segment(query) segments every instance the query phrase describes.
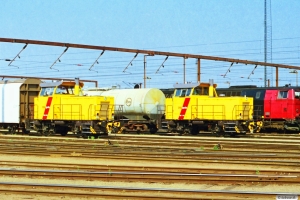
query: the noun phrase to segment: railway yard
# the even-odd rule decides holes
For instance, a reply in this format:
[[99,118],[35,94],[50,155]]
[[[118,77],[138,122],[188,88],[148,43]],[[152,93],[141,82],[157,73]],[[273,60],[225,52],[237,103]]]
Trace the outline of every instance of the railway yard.
[[300,192],[300,166],[299,144],[300,138],[298,134],[247,134],[237,138],[226,137],[153,135],[147,134],[142,135],[122,134],[110,135],[106,137],[83,139],[68,135],[64,137],[58,136],[42,137],[23,135],[10,135],[0,134],[0,152],[0,191],[9,199],[129,199],[277,199],[284,198],[297,199]]
[[[0,135],[0,175],[0,190],[6,200],[35,199],[51,200],[62,199],[229,199],[298,199],[300,188],[299,152],[300,130],[300,91],[299,87],[277,88],[229,88],[223,91],[219,98],[214,82],[210,78],[209,83],[200,83],[176,84],[172,97],[158,88],[118,89],[111,89],[104,91],[98,88],[83,92],[83,83],[78,78],[68,81],[44,82],[38,78],[27,78],[0,82],[2,92],[0,126],[7,131]],[[275,131],[279,134],[262,133],[265,131]]]

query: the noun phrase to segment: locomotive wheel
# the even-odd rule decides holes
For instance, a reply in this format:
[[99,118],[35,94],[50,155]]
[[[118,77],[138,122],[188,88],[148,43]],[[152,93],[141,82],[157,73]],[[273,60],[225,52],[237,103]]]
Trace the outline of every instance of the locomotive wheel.
[[184,130],[183,135],[187,135],[191,134],[191,130],[187,128],[185,129]]
[[128,129],[125,127],[123,128],[121,133],[125,134],[128,133]]
[[13,125],[12,127],[8,129],[8,133],[13,134],[17,133],[16,132],[16,129]]
[[30,132],[30,130],[26,130],[26,128],[24,126],[22,129],[22,133],[27,134],[31,133]]
[[43,134],[42,130],[38,130],[37,133],[37,134],[41,134],[39,135],[43,136]]
[[53,131],[49,130],[51,131],[46,130],[48,131],[44,131],[44,136],[49,136],[53,134]]
[[61,136],[66,136],[68,133],[68,129],[66,128],[64,129],[59,132]]
[[120,127],[116,127],[112,130],[114,130],[114,133],[121,133],[121,128]]
[[49,135],[49,131],[43,131],[42,134],[44,136],[48,136]]
[[212,129],[212,134],[214,134],[218,137],[224,134],[220,131],[223,130],[218,126],[217,125],[213,128]]
[[229,132],[230,137],[236,137],[236,133],[231,132],[230,134]]
[[191,134],[194,135],[200,134],[199,133],[199,128],[197,126],[193,126],[191,130]]
[[153,134],[155,134],[157,131],[157,129],[153,127],[150,128],[150,133]]
[[111,129],[111,133],[109,134],[114,134],[119,133],[120,129],[119,127],[114,127]]
[[69,131],[64,131],[60,133],[62,137],[63,136],[66,136],[68,132]]

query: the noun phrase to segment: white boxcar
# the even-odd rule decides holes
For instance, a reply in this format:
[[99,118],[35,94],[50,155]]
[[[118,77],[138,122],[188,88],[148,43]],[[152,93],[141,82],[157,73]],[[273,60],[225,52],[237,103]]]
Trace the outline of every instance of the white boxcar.
[[32,118],[33,120],[34,97],[38,96],[39,91],[40,89],[39,85],[42,80],[36,79],[18,79],[16,80],[6,80],[0,82],[0,125],[4,128],[9,128],[9,130],[13,132],[17,129],[23,129],[23,131],[31,128],[29,123]]

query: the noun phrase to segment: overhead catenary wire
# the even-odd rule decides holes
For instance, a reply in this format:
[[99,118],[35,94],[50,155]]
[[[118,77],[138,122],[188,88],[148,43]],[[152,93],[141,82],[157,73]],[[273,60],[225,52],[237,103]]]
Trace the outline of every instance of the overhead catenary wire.
[[13,61],[14,62],[17,57],[20,59],[20,55],[23,50],[26,50],[24,49],[28,46],[27,42],[25,45],[17,55],[12,59],[8,65],[9,67]]
[[137,57],[138,53],[137,52],[133,58],[125,68],[123,71],[124,73],[129,66],[130,65],[132,65],[133,60]]
[[164,64],[167,60],[169,56],[167,56],[163,62],[157,70],[156,70],[155,74],[157,74],[157,72],[161,69],[159,68],[164,67]]
[[[100,57],[104,54],[105,50],[103,50],[95,61],[91,66],[89,69],[89,71],[95,71],[90,69],[92,69],[92,68],[96,63],[99,64],[98,60],[99,60]],[[99,72],[97,71],[96,71],[97,73]]]
[[257,66],[256,64],[255,66],[251,73],[249,74],[248,78],[248,80],[253,73],[254,75],[254,71],[257,67]]
[[[55,69],[53,68],[52,68],[56,63],[57,61],[61,62],[60,59],[65,52],[66,54],[66,50],[67,51],[69,47],[66,47],[66,48],[63,52],[54,62],[50,67],[50,69]],[[60,70],[56,69],[55,70],[59,71]]]

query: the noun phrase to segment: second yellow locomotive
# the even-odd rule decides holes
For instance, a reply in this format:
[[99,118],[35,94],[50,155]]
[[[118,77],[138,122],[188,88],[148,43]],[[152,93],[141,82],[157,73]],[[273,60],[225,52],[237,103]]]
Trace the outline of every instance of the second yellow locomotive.
[[61,135],[65,135],[70,131],[74,132],[74,133],[84,137],[91,135],[96,135],[107,134],[109,130],[108,122],[114,119],[114,97],[90,96],[83,96],[81,89],[84,85],[76,78],[75,81],[65,81],[46,83],[40,83],[41,90],[38,97],[34,98],[34,123],[36,131],[44,135],[49,135],[53,133],[60,133]]
[[217,134],[225,134],[234,135],[237,133],[245,133],[251,125],[253,116],[253,97],[218,97],[216,90],[217,85],[210,79],[209,83],[191,84],[175,84],[175,90],[172,97],[166,99],[165,119],[167,122],[169,131],[196,135],[202,130],[205,131],[210,131]]

